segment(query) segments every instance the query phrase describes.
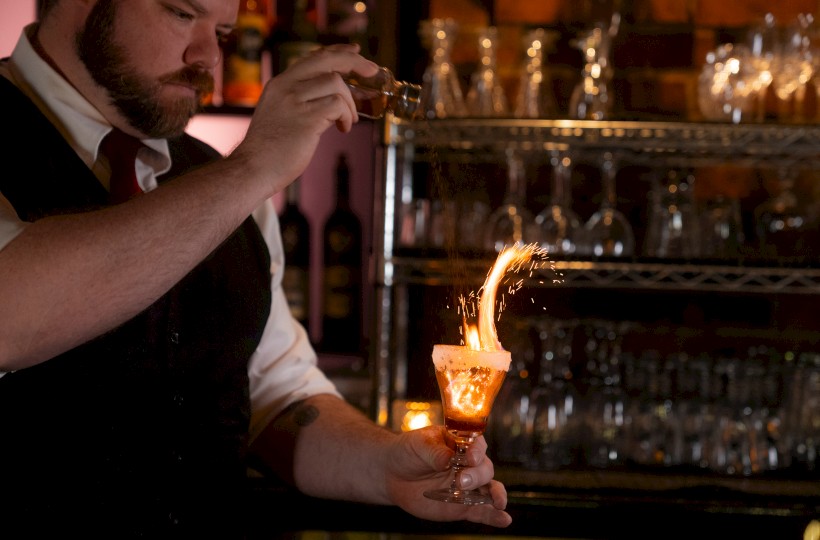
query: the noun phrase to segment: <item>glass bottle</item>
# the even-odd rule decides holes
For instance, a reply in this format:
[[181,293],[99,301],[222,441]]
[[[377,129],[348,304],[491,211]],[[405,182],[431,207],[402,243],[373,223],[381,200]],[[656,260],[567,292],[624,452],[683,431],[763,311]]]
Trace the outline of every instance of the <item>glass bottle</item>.
[[396,80],[393,74],[389,69],[382,67],[376,74],[370,77],[363,77],[353,73],[344,78],[351,91],[359,116],[376,119],[382,118],[387,111],[402,119],[412,119],[418,111],[422,86]]
[[240,3],[236,26],[225,45],[222,96],[223,101],[226,105],[255,107],[262,92],[263,85],[262,66],[262,54],[265,49],[267,38],[271,30],[273,17],[272,8],[269,0],[245,0]]
[[361,352],[363,302],[362,304],[363,282],[362,226],[360,220],[351,207],[350,200],[350,171],[346,157],[343,153],[338,159],[336,170],[337,192],[336,207],[325,223],[323,234],[324,260],[324,292],[322,322],[322,349],[327,352],[357,354]]
[[282,287],[293,317],[308,330],[310,298],[309,291],[310,246],[310,227],[308,219],[299,207],[299,179],[289,185],[286,191],[286,202],[279,217],[280,227],[286,263],[282,280]]

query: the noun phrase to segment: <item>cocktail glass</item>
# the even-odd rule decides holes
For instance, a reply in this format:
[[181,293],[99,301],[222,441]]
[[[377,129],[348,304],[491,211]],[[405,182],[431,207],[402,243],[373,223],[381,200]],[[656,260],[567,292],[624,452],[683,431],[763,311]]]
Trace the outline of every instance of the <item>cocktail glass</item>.
[[441,501],[468,505],[491,504],[492,500],[489,494],[479,489],[460,489],[458,480],[461,473],[468,464],[466,453],[471,444],[484,433],[492,406],[509,369],[511,358],[509,351],[494,351],[476,350],[463,346],[436,344],[433,349],[432,357],[442,402],[446,428],[455,441],[455,454],[451,460],[452,480],[449,488],[427,491],[423,494],[429,498]]

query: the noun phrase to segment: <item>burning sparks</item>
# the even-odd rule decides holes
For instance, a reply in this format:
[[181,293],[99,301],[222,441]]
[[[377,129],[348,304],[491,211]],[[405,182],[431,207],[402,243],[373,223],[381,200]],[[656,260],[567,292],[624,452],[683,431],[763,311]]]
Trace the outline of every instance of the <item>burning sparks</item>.
[[[462,314],[465,319],[465,343],[470,349],[488,351],[505,351],[498,339],[495,324],[506,306],[505,295],[496,303],[496,296],[500,284],[506,273],[519,273],[526,263],[530,263],[528,270],[530,276],[547,262],[547,251],[534,243],[523,245],[517,243],[510,247],[506,247],[500,252],[496,261],[486,278],[479,295],[471,292],[468,298],[460,298]],[[523,279],[519,279],[508,285],[507,294],[512,295],[522,288],[524,283]],[[466,324],[466,318],[477,316],[478,327]],[[478,304],[476,313],[476,300]]]

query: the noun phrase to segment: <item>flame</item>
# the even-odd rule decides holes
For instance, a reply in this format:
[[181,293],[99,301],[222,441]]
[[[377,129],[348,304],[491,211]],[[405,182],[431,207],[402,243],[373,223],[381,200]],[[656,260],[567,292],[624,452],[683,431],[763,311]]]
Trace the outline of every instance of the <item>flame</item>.
[[469,417],[486,416],[489,412],[484,410],[489,408],[487,392],[488,382],[486,379],[491,375],[489,370],[484,369],[482,370],[471,370],[456,372],[449,382],[449,390],[451,394],[451,401],[454,407],[464,415]]
[[505,273],[509,271],[518,271],[522,265],[532,260],[534,256],[546,257],[546,251],[535,243],[524,245],[517,243],[510,247],[505,247],[499,254],[484,283],[479,301],[478,318],[478,332],[480,340],[480,349],[490,351],[505,351],[497,337],[495,322],[496,318],[495,309],[495,298],[499,284]]
[[466,345],[469,349],[476,350],[481,350],[481,342],[479,337],[478,328],[474,325],[467,325],[466,336]]

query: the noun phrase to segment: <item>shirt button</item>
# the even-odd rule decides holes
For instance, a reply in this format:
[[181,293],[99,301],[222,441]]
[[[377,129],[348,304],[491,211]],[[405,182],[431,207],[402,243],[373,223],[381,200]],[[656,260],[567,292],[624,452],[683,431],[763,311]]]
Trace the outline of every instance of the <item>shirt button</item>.
[[177,332],[171,332],[170,335],[170,340],[172,344],[179,344],[179,333]]

